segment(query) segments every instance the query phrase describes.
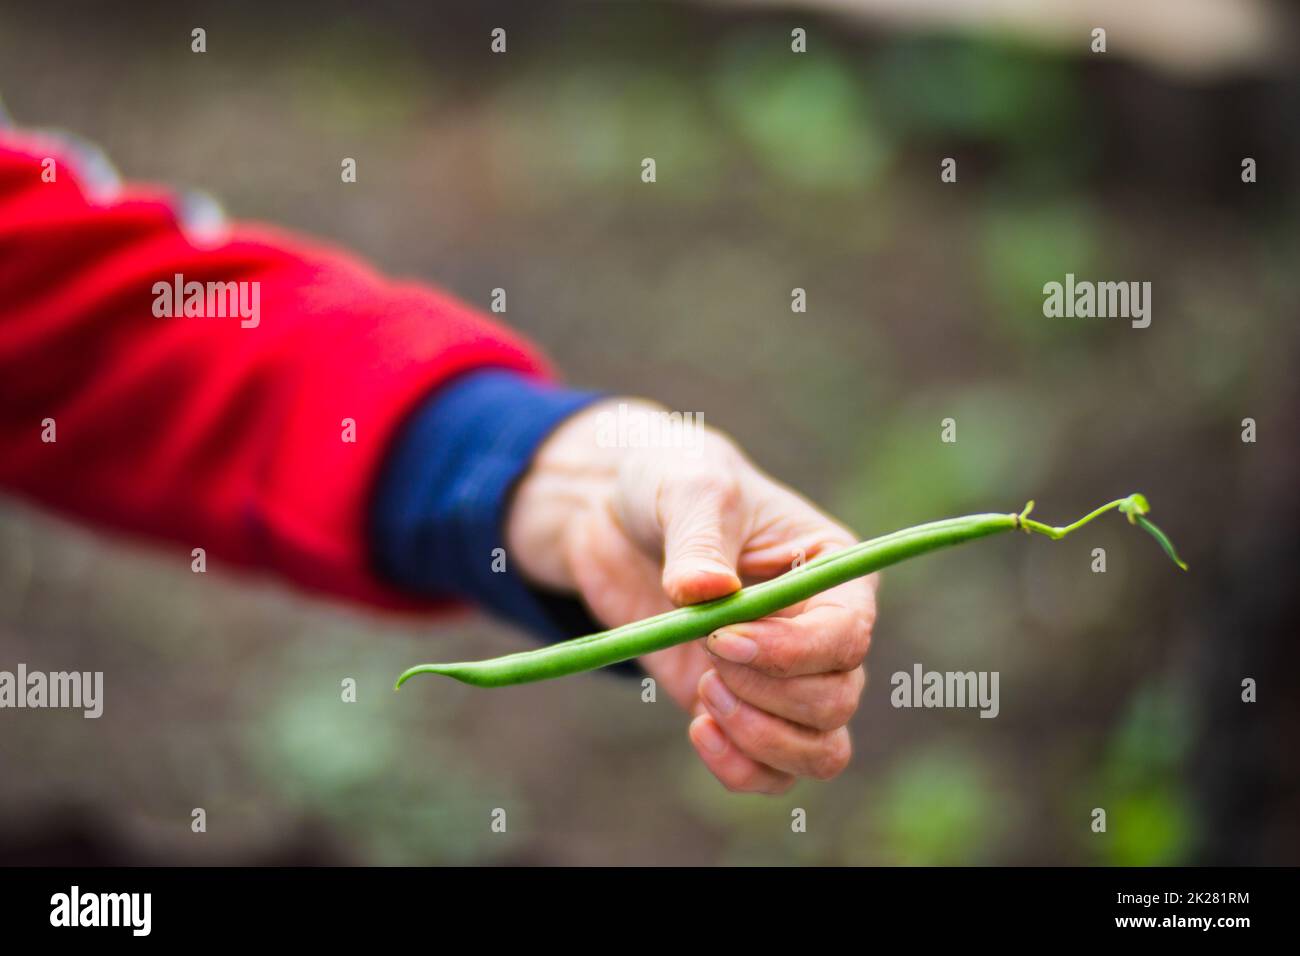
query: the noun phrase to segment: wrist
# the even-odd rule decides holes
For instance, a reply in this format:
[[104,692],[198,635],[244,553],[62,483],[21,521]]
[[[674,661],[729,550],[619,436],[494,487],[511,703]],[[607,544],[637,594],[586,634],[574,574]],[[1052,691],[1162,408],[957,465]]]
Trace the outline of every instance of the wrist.
[[514,491],[508,507],[505,533],[507,554],[530,582],[556,591],[575,591],[576,587],[570,560],[573,531],[596,508],[607,507],[616,489],[619,471],[627,451],[606,439],[606,422],[622,406],[634,413],[661,412],[662,407],[648,401],[619,397],[593,403],[565,420],[544,440]]
[[601,399],[596,395],[559,386],[504,369],[487,368],[470,371],[444,384],[415,408],[394,437],[373,487],[368,530],[376,574],[388,584],[414,596],[469,601],[539,634],[561,636],[572,632],[570,623],[557,624],[556,613],[511,559],[504,565],[499,559],[507,545],[505,533],[512,494],[546,440],[579,410]]
[[667,421],[668,408],[644,399],[616,397],[592,403],[564,420],[539,447],[508,503],[505,537],[509,558],[531,584],[569,593],[578,589],[573,566],[575,554],[592,517],[608,520],[598,509],[612,514],[624,533],[643,548],[656,549],[662,544],[657,489],[660,477],[689,470],[732,471],[744,457],[727,436],[697,421]]

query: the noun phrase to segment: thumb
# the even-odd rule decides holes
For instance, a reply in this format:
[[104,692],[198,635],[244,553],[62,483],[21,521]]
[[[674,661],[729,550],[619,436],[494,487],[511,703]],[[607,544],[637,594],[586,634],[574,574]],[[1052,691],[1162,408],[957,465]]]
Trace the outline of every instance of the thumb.
[[669,599],[678,606],[711,600],[728,595],[742,586],[735,569],[741,546],[739,497],[737,489],[709,475],[664,489],[660,502],[660,516],[664,537],[664,564],[662,586]]

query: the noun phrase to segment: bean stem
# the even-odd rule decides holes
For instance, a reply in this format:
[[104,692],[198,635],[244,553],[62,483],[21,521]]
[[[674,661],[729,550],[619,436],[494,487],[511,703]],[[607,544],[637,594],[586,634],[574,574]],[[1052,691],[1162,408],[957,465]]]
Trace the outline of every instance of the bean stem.
[[701,637],[729,625],[755,620],[803,601],[820,592],[916,556],[1017,528],[1058,540],[1105,513],[1116,509],[1149,532],[1181,569],[1188,570],[1165,534],[1144,517],[1150,508],[1144,496],[1135,494],[1103,505],[1069,525],[1056,528],[1031,519],[1032,501],[1018,514],[978,514],[932,522],[905,529],[821,556],[774,579],[742,589],[718,600],[677,609],[616,628],[527,651],[479,661],[416,665],[403,672],[394,689],[416,674],[438,674],[480,687],[496,687],[555,678],[614,664]]

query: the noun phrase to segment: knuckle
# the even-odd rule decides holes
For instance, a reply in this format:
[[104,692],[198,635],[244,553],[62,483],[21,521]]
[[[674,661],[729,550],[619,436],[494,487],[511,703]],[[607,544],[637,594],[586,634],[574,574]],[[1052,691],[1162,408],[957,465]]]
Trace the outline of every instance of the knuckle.
[[758,662],[764,671],[773,677],[783,678],[791,675],[795,670],[803,652],[796,642],[783,639],[779,639],[760,645],[760,653]]
[[867,604],[861,608],[860,615],[864,627],[866,632],[866,638],[869,645],[870,639],[877,621],[878,609],[873,595],[871,600]]
[[851,672],[824,675],[818,679],[817,693],[813,700],[805,709],[805,723],[814,729],[826,732],[835,730],[845,725],[856,710],[858,695]]
[[787,792],[793,787],[795,780],[792,776],[784,776],[774,781],[764,788],[763,792],[768,795],[775,796],[779,796]]
[[838,678],[838,685],[833,693],[828,695],[827,708],[825,715],[825,729],[832,730],[845,726],[857,710],[861,689],[861,667]]
[[760,768],[756,765],[751,765],[739,774],[723,782],[727,790],[733,793],[751,793],[761,789]]
[[827,735],[820,750],[812,764],[811,775],[820,780],[829,780],[839,775],[849,764],[851,757],[851,743],[847,731],[838,731]]
[[848,609],[836,609],[836,613],[827,620],[827,628],[823,640],[829,644],[826,663],[832,671],[848,671],[858,666],[866,653],[865,641],[869,640],[869,632],[865,630],[859,615],[855,612]]
[[766,654],[766,671],[775,678],[787,678],[797,672],[803,653],[795,646],[782,641]]
[[778,751],[780,741],[772,718],[743,719],[735,729],[737,741],[743,751],[756,760],[763,761],[765,757]]
[[718,779],[727,791],[734,794],[739,794],[747,792],[745,789],[741,780],[722,777],[720,776]]
[[839,704],[831,702],[822,702],[815,708],[807,722],[813,729],[826,732],[836,729],[844,724],[845,718],[841,716]]
[[851,659],[848,664],[852,667],[857,667],[867,655],[870,649],[874,619],[874,611],[865,611],[854,614],[851,629],[852,638],[850,642],[851,648]]
[[873,629],[877,619],[878,610],[873,591],[871,594],[871,598],[862,608],[860,612],[869,632]]
[[727,687],[741,700],[753,703],[759,703],[755,698],[761,697],[763,675],[747,665],[716,659],[711,662],[714,669]]
[[684,535],[673,550],[673,555],[676,560],[714,559],[718,552],[716,535],[711,528],[692,530]]
[[672,481],[676,491],[684,497],[694,500],[702,498],[724,505],[734,503],[739,496],[740,486],[736,477],[726,470],[711,468],[694,468],[680,472]]

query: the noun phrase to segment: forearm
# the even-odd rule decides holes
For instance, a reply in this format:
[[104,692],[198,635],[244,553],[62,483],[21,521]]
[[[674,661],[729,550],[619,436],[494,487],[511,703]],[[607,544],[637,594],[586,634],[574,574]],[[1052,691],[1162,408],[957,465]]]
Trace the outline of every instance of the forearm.
[[[374,569],[369,512],[373,491],[403,423],[449,380],[471,369],[494,367],[543,376],[544,360],[517,336],[432,288],[392,282],[341,251],[287,233],[239,223],[197,242],[171,195],[87,176],[85,163],[51,140],[0,132],[0,400],[0,487],[94,525],[181,544],[187,565],[192,547],[207,550],[210,567],[244,566],[270,571],[313,590],[384,605],[425,596],[396,586]],[[190,314],[179,302],[160,310],[157,287],[171,286],[178,274],[187,282],[242,283],[257,294],[256,321],[232,314]],[[54,158],[55,179],[43,179],[45,156]]]

